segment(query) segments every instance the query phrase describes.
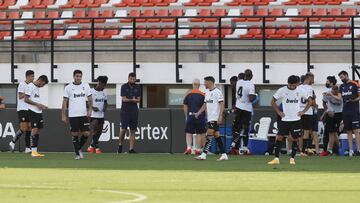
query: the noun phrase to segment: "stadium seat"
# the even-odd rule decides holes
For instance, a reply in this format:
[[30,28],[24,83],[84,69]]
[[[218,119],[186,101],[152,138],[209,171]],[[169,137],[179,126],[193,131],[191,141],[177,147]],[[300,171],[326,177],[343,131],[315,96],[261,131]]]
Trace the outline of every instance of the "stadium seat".
[[261,28],[254,26],[253,26],[249,28],[246,34],[240,35],[240,38],[248,39],[253,38],[256,36],[261,34],[262,32]]
[[35,39],[37,35],[38,31],[36,30],[28,30],[30,31],[25,31],[24,35],[23,36],[19,36],[14,39],[18,40],[28,40]]
[[[4,20],[7,19],[20,19],[21,17],[21,16],[20,12],[16,11],[10,11],[8,14],[8,16],[6,16],[6,12],[2,12],[5,13],[6,18],[4,18]],[[11,24],[11,21],[0,21],[0,24],[4,25],[5,24]],[[2,17],[4,17],[4,14],[2,14]]]
[[[328,15],[327,10],[328,9],[322,8],[318,8],[320,9],[316,9],[313,14],[315,16],[326,16]],[[313,17],[308,20],[311,22],[316,22],[321,20],[322,18],[317,17]]]
[[81,2],[81,0],[70,0],[67,2],[68,3],[59,7],[62,8],[74,8],[75,5],[79,5]]
[[69,20],[65,20],[65,24],[73,24],[81,22],[79,21],[81,20],[76,18],[86,18],[86,10],[82,9],[80,10],[76,10],[74,14],[73,12],[73,17],[74,19]]
[[[198,14],[198,16],[202,16],[206,17],[207,16],[211,16],[211,10],[209,9],[201,9]],[[204,18],[193,18],[189,21],[194,22],[200,22],[204,21]]]
[[[175,17],[181,17],[185,14],[184,13],[182,9],[175,9],[170,11],[170,15],[168,16]],[[175,22],[175,18],[165,18],[160,21],[164,22]]]
[[[142,26],[138,26],[135,31],[135,38],[138,39],[142,38],[142,36],[146,34],[147,30],[146,28]],[[133,34],[129,34],[131,35],[127,35],[126,34],[125,39],[133,39]]]
[[29,0],[27,5],[23,6],[20,7],[20,8],[25,10],[28,9],[43,8],[47,8],[45,7],[47,6],[42,4],[42,0]]
[[[304,17],[308,17],[312,16],[313,12],[311,8],[304,8],[306,9],[302,9],[299,13],[298,15]],[[291,21],[299,22],[304,21],[307,19],[305,18],[291,18]]]
[[10,36],[11,36],[11,32],[9,31],[0,31],[0,40],[4,40],[5,37]]
[[219,0],[189,0],[191,1],[183,4],[185,6],[210,6],[213,4],[211,3],[219,2]]
[[[139,10],[131,10],[127,15],[127,17],[140,17],[141,15],[141,11]],[[128,19],[121,19],[120,22],[125,23],[129,23],[133,21],[131,18],[126,18]]]
[[[349,8],[345,9],[345,10],[343,14],[345,16],[356,16],[358,13],[356,9],[354,8]],[[347,22],[351,19],[348,17],[344,17],[342,18],[337,18],[334,20],[341,22]]]
[[7,10],[9,6],[11,6],[15,5],[17,1],[15,0],[6,0],[1,3],[3,4],[0,4],[0,10]]
[[204,31],[204,29],[200,27],[196,26],[197,27],[193,27],[190,32],[189,34],[183,35],[182,34],[181,38],[189,39],[193,39],[197,37],[198,35],[202,35]]
[[[155,15],[157,17],[165,17],[169,16],[169,11],[166,9],[161,9],[160,11],[159,9]],[[163,19],[157,18],[150,18],[149,17],[148,22],[159,22]]]

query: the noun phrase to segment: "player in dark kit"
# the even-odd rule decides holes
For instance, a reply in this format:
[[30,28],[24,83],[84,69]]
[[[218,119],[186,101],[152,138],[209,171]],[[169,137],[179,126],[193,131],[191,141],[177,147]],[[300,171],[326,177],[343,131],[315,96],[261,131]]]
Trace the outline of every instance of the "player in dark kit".
[[24,100],[25,96],[25,92],[28,85],[34,81],[34,71],[30,70],[29,70],[25,72],[26,80],[22,82],[19,83],[17,90],[17,110],[20,126],[20,128],[16,133],[13,139],[9,144],[10,151],[14,151],[15,149],[15,144],[24,133],[25,133],[25,143],[26,147],[25,149],[25,153],[30,153],[31,151],[31,142],[30,144],[31,136],[31,125],[29,121],[28,109],[28,105]]
[[[360,136],[359,132],[360,126],[359,108],[360,92],[360,87],[358,83],[350,80],[347,71],[341,71],[338,75],[343,83],[340,86],[340,91],[343,101],[343,115],[344,131],[346,131],[348,135],[349,149],[349,156],[353,156],[355,154],[360,156]],[[353,152],[353,132],[355,135],[357,147],[357,151]]]
[[[301,117],[310,107],[310,102],[308,102],[304,109],[301,112],[301,107],[300,105],[301,99],[308,100],[310,96],[303,88],[299,88],[298,85],[299,82],[297,76],[293,75],[288,78],[288,85],[279,89],[273,96],[271,103],[272,107],[281,118],[281,122],[278,123],[278,135],[276,136],[275,147],[275,158],[267,164],[271,165],[275,165],[280,164],[279,158],[281,146],[282,139],[286,136],[291,135],[293,140],[292,145],[292,149],[290,161],[290,165],[295,165],[295,156],[298,149],[297,142],[298,138],[300,138],[302,134],[302,130]],[[281,101],[283,110],[281,111],[276,103],[279,99]]]
[[88,148],[88,152],[91,153],[101,154],[102,152],[99,147],[99,139],[102,133],[104,122],[104,114],[107,108],[107,96],[103,89],[105,89],[107,84],[108,78],[107,76],[100,76],[97,78],[98,82],[98,83],[96,87],[91,89],[91,91],[93,102],[93,110],[91,114],[90,122],[91,128],[92,141],[89,147]]
[[90,127],[89,118],[92,112],[92,98],[89,84],[82,82],[82,71],[76,69],[73,73],[74,82],[70,83],[65,87],[62,108],[62,122],[67,123],[66,113],[68,109],[69,122],[71,127],[71,132],[74,149],[76,155],[75,158],[77,160],[85,158],[82,152],[82,148],[85,144],[90,134]]
[[118,153],[122,153],[125,136],[127,130],[129,126],[130,130],[129,153],[136,153],[134,149],[135,141],[135,133],[137,129],[138,125],[138,116],[139,112],[138,107],[138,103],[140,103],[141,90],[139,85],[136,82],[136,73],[130,73],[128,77],[128,83],[121,86],[121,95],[122,99],[121,114],[121,126],[119,140]]
[[39,141],[39,135],[40,131],[43,127],[43,120],[42,111],[48,108],[44,105],[40,103],[41,101],[40,93],[39,89],[47,84],[48,84],[48,80],[47,76],[43,75],[41,75],[34,83],[30,83],[27,87],[26,91],[25,92],[25,101],[29,106],[28,105],[29,111],[29,120],[31,124],[31,151],[32,149],[31,156],[34,157],[42,157],[45,155],[38,153],[37,149]]

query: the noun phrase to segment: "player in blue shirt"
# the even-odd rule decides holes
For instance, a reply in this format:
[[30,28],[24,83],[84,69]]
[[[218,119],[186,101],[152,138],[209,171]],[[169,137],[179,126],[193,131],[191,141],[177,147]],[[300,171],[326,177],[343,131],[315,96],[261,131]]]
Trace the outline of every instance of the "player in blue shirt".
[[[355,81],[350,80],[347,71],[341,71],[338,75],[342,82],[344,83],[340,85],[340,91],[343,101],[343,115],[344,131],[346,131],[348,135],[349,149],[349,156],[360,155],[360,136],[359,132],[360,126],[359,122],[360,120],[359,111],[360,89],[359,84]],[[357,146],[357,150],[354,154],[352,142],[353,138],[353,132],[355,135]]]
[[205,112],[201,113],[196,119],[195,113],[199,111],[204,104],[205,94],[199,90],[200,84],[200,79],[194,79],[193,84],[193,89],[186,95],[183,103],[184,105],[184,110],[186,121],[186,128],[185,128],[187,148],[183,154],[192,154],[192,138],[195,133],[196,135],[196,144],[195,155],[201,155],[201,149],[205,143],[206,123]]

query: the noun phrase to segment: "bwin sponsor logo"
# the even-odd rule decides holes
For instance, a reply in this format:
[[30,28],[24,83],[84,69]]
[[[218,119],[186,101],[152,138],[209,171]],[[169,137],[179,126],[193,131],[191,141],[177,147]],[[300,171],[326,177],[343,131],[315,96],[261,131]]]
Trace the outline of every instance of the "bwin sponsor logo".
[[298,99],[288,99],[287,98],[286,103],[298,103],[299,102]]

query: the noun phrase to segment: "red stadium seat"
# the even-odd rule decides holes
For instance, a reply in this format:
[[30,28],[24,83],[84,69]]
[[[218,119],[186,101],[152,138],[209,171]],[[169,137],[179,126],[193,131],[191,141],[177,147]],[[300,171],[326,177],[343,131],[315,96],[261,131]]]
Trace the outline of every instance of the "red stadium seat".
[[[312,9],[308,8],[304,8],[306,9],[302,9],[299,14],[299,16],[308,17],[308,16],[312,16],[312,11],[313,13]],[[295,21],[296,22],[300,21],[304,21],[307,19],[305,18],[291,18],[291,21]]]
[[[183,10],[179,9],[175,9],[171,11],[169,16],[174,17],[182,17],[184,15]],[[165,18],[160,21],[164,22],[175,22],[175,18]]]
[[[207,16],[211,16],[211,10],[209,9],[201,9],[198,14],[198,16],[206,17]],[[201,22],[205,19],[203,18],[193,18],[189,21],[194,22]]]
[[250,28],[246,34],[242,35],[240,35],[240,38],[248,39],[250,38],[254,38],[256,36],[261,34],[262,32],[261,28],[254,26]]
[[[210,16],[215,17],[222,17],[227,15],[226,9],[216,9],[212,15]],[[204,21],[207,22],[218,22],[218,19],[216,18],[205,18]]]
[[190,32],[190,33],[186,35],[183,35],[180,37],[188,39],[195,38],[199,35],[203,34],[204,30],[203,28],[197,27],[193,27]]
[[96,38],[101,39],[109,39],[113,36],[115,35],[119,35],[120,34],[120,30],[115,28],[111,28],[113,29],[105,29],[105,31],[103,35],[97,35]]
[[[128,13],[128,17],[140,17],[141,15],[141,11],[139,10],[132,10]],[[120,22],[124,23],[128,23],[132,22],[132,19],[128,18],[126,19],[121,19]]]
[[[142,38],[142,36],[146,34],[147,30],[145,27],[139,26],[138,26],[135,31],[135,38],[138,39]],[[125,36],[125,39],[133,39],[133,34]]]
[[236,22],[243,22],[247,21],[248,18],[245,18],[249,16],[254,16],[254,10],[252,9],[247,9],[249,8],[245,9],[244,9],[241,16],[244,16],[239,18],[234,18],[233,21]]
[[[160,17],[165,17],[169,16],[169,11],[165,9],[160,9],[162,10],[158,10],[155,16]],[[149,17],[148,22],[159,22],[162,20],[159,18],[150,18]]]
[[108,0],[95,0],[91,3],[87,4],[87,7],[92,8],[97,8],[101,6],[102,4],[106,4],[110,1]]
[[[98,18],[99,16],[99,10],[90,10],[87,16],[85,17],[90,18]],[[79,19],[78,22],[81,23],[91,23],[92,20],[90,19]],[[101,23],[106,21],[102,19],[101,19],[95,19],[94,22],[97,23]]]
[[25,31],[25,32],[23,36],[20,36],[16,37],[16,40],[26,40],[35,39],[37,35],[38,31],[36,30],[32,30],[28,31]]
[[[79,10],[76,10],[74,14],[73,15],[74,18],[86,18],[86,11],[83,9]],[[72,19],[70,20],[65,20],[65,24],[72,24],[77,23],[81,20],[79,19]]]
[[[315,16],[327,16],[328,14],[327,9],[323,8],[318,8],[320,9],[316,9],[314,13]],[[310,18],[309,20],[312,22],[320,21],[322,18],[314,17],[316,18]]]
[[42,0],[29,0],[28,4],[24,6],[23,6],[20,8],[25,10],[27,9],[42,8],[46,8],[47,6],[42,4]]
[[[46,14],[44,10],[40,10],[42,11],[36,11],[34,15],[34,18],[38,19],[42,18],[46,18]],[[39,22],[39,20],[29,20],[24,22],[26,23],[24,24],[38,24]]]
[[74,8],[75,5],[79,5],[81,2],[81,0],[69,0],[67,4],[61,6],[60,8]]
[[4,40],[5,37],[10,36],[11,36],[11,32],[9,31],[0,31],[0,40]]
[[[20,19],[21,17],[21,16],[20,12],[16,11],[13,11],[9,12],[9,13],[6,19]],[[0,21],[0,24],[11,24],[11,21]],[[5,11],[4,13],[6,14]]]
[[[358,12],[357,11],[355,8],[348,8],[344,11],[343,15],[346,16],[356,16]],[[351,19],[348,17],[344,17],[342,18],[337,18],[334,20],[341,22],[347,22]]]
[[7,10],[9,6],[12,6],[16,4],[16,0],[5,0],[0,6],[0,10]]
[[119,3],[113,4],[113,6],[118,7],[127,7],[130,3],[134,3],[135,0],[123,0]]

